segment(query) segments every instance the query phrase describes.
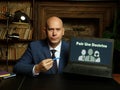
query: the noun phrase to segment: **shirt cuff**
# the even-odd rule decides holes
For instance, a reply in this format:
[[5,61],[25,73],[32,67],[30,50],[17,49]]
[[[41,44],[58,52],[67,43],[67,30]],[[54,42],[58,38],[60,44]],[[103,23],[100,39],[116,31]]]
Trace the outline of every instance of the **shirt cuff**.
[[39,73],[35,73],[35,64],[32,71],[33,72],[33,76],[39,75]]

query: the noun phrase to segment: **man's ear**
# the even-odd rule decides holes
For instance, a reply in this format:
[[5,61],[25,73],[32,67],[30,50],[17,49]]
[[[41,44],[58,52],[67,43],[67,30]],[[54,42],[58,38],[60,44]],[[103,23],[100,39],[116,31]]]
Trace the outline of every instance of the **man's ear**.
[[43,33],[46,33],[46,27],[43,27],[42,30]]

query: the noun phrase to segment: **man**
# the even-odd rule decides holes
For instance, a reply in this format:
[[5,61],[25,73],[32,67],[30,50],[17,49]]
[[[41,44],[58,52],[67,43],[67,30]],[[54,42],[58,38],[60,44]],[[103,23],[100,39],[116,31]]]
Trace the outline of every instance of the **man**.
[[23,55],[20,59],[18,63],[14,66],[14,72],[18,74],[21,74],[33,76],[40,75],[41,73],[50,74],[55,74],[54,72],[55,70],[53,69],[54,65],[53,64],[55,60],[52,59],[51,54],[52,56],[51,50],[54,49],[56,51],[55,54],[56,59],[57,63],[57,73],[62,73],[63,69],[67,63],[68,59],[68,52],[69,44],[67,42],[63,41],[62,42],[62,37],[64,34],[64,30],[63,23],[61,19],[55,16],[48,18],[47,23],[46,21],[46,26],[45,30],[47,37],[45,40],[34,41],[29,44],[27,49]]

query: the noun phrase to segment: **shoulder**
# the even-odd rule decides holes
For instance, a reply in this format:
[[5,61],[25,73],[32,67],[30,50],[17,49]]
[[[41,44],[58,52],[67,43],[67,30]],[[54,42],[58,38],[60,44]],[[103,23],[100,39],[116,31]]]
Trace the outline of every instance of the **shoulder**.
[[43,46],[47,45],[47,44],[46,40],[37,40],[30,42],[30,44],[28,45],[32,46],[36,46],[34,45],[39,46]]
[[62,43],[62,45],[67,46],[69,46],[69,42],[63,40]]
[[67,49],[68,51],[69,47],[69,42],[63,40],[62,43],[62,48]]

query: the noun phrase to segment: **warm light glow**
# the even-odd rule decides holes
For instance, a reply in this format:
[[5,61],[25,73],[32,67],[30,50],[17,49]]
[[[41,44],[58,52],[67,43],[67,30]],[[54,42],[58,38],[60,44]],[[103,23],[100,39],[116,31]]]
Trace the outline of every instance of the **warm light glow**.
[[21,18],[20,16],[21,20],[25,21],[23,20],[25,20],[25,16],[21,16]]

